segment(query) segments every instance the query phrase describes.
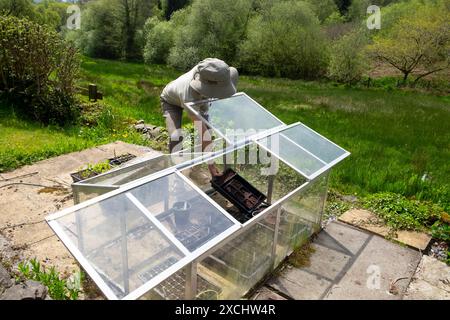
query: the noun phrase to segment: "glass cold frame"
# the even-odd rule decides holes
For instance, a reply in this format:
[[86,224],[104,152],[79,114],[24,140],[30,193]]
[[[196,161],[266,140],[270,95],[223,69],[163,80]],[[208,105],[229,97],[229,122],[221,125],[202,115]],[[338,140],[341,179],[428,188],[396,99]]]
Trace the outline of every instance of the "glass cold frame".
[[[204,120],[222,137],[227,137],[228,149],[207,154],[194,151],[173,155],[164,155],[140,161],[74,185],[74,191],[95,195],[112,192],[48,218],[49,224],[109,298],[132,299],[144,296],[151,298],[180,299],[186,297],[232,299],[240,298],[314,232],[319,229],[326,197],[329,169],[350,154],[346,151],[302,124],[287,126],[245,94],[241,93],[228,99],[212,101],[207,114],[205,109],[195,103],[187,106],[195,112],[205,114]],[[231,169],[266,198],[256,210],[243,216],[241,210],[213,187],[208,165],[212,159],[221,173]],[[220,148],[224,140],[214,145]],[[255,135],[259,129],[265,132]],[[197,292],[193,283],[197,282]]]

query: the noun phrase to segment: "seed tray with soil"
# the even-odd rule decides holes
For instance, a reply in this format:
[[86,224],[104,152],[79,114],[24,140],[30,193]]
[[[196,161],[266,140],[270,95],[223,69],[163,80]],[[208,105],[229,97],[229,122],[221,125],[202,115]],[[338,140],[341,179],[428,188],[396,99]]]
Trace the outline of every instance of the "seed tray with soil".
[[[70,174],[74,183],[80,182],[104,173],[104,172],[95,169],[89,168],[87,169],[81,170],[77,172]],[[108,162],[111,167],[111,169],[113,168],[121,165],[136,158],[136,156],[129,153],[122,155],[112,158],[108,159]]]
[[267,208],[268,205],[263,202],[268,198],[232,169],[228,169],[220,176],[215,178],[210,182],[213,188],[245,214],[248,220],[252,218],[255,212],[261,212],[263,208],[261,206]]

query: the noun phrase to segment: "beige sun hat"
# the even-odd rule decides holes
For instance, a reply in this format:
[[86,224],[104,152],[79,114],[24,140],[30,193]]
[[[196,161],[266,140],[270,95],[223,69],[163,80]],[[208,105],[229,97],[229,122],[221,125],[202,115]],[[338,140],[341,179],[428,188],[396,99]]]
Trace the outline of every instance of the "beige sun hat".
[[237,69],[229,66],[222,60],[214,58],[208,58],[197,64],[197,70],[190,84],[191,87],[202,95],[209,98],[216,98],[221,99],[229,97],[235,94],[239,75]]

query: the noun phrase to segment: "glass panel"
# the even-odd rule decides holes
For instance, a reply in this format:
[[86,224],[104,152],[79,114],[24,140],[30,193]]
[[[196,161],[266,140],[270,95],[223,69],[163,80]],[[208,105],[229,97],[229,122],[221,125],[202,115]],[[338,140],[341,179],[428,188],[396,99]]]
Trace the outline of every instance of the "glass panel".
[[[186,296],[186,279],[187,275],[185,269],[181,269],[140,298],[140,300],[184,300]],[[197,292],[194,298],[197,300],[220,300],[225,285],[219,281],[216,277],[212,277],[210,272],[201,268],[197,268]]]
[[168,240],[134,204],[124,195],[119,195],[85,208],[56,220],[73,243],[81,252],[87,260],[96,270],[118,298],[123,298],[129,293],[135,290],[183,258],[183,254],[172,244]]
[[190,251],[194,251],[234,225],[232,221],[180,177],[176,174],[172,174],[153,181],[130,191],[148,210],[152,214]]
[[295,168],[299,170],[303,174],[308,177],[322,168],[325,164],[318,159],[313,156],[300,148],[294,143],[290,140],[286,139],[286,137],[282,134],[277,133],[267,138],[258,141],[262,145],[267,148],[282,159],[286,161]]
[[347,153],[345,150],[335,145],[308,128],[300,124],[291,128],[282,131],[265,138],[258,140],[258,143],[265,147],[285,161],[300,172],[309,179],[313,179],[320,170]]
[[191,108],[198,112],[211,124],[212,128],[220,133],[231,141],[238,141],[261,131],[273,128],[285,124],[271,114],[261,106],[245,95],[237,95],[230,98],[209,102],[208,105],[193,105]]
[[290,139],[313,154],[324,162],[329,163],[344,155],[346,151],[338,146],[332,143],[309,128],[302,124],[297,125],[299,126],[295,126],[284,131],[283,130],[283,135]]
[[308,189],[300,192],[282,204],[281,209],[277,251],[276,265],[283,261],[285,257],[291,254],[296,249],[302,246],[312,234],[319,231],[327,192],[327,176],[325,175],[312,182]]
[[201,266],[216,276],[213,277],[223,283],[220,299],[240,299],[252,288],[272,269],[274,258],[272,254],[275,233],[274,232],[276,217],[276,210],[269,214],[267,218],[256,224],[240,235],[217,250],[201,262]]
[[[222,175],[227,174],[232,170],[241,178],[243,183],[247,184],[256,189],[256,194],[261,194],[266,198],[256,208],[249,210],[245,210],[224,194],[230,184],[224,183],[221,191],[218,187],[219,183],[212,183],[211,175],[208,168],[208,164],[203,163],[182,171],[182,173],[201,189],[213,200],[237,220],[243,224],[260,213],[270,205],[307,182],[305,178],[293,169],[273,156],[264,149],[253,143],[214,159],[215,166]],[[236,187],[231,187],[230,192],[238,199],[240,195],[235,193]],[[239,184],[238,188],[242,189]]]

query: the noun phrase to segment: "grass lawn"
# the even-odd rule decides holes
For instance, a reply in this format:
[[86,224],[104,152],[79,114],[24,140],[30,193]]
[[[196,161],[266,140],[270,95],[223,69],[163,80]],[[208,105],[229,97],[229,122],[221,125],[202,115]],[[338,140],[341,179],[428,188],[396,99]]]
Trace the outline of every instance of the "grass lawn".
[[[408,91],[352,88],[325,83],[285,80],[242,76],[239,85],[239,91],[245,91],[286,123],[302,122],[352,152],[352,156],[333,171],[331,186],[342,193],[362,195],[380,191],[389,191],[441,203],[450,211],[450,97]],[[156,125],[163,125],[163,119],[160,112],[159,95],[165,84],[181,73],[163,66],[147,66],[137,63],[128,63],[84,58],[82,68],[82,86],[92,82],[98,84],[105,97],[104,101],[113,107],[114,113],[124,118],[141,119]],[[64,129],[46,128],[16,120],[7,109],[3,108],[4,112],[0,116],[0,171],[10,169],[48,157],[119,139],[139,143],[139,136],[121,132],[115,133],[77,127]]]

